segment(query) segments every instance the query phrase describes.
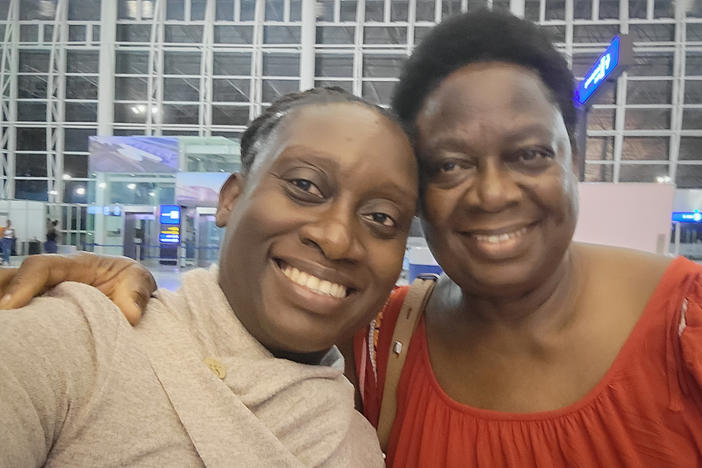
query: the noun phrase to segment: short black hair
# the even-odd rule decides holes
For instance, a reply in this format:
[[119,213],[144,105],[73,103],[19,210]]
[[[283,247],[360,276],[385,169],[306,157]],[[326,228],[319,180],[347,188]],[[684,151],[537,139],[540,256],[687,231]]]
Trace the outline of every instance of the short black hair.
[[282,96],[275,101],[258,117],[252,121],[242,136],[240,146],[241,169],[244,174],[248,173],[259,151],[263,144],[290,111],[306,105],[313,105],[339,103],[358,103],[376,111],[401,126],[398,118],[385,109],[348,92],[341,87],[318,87],[299,92],[290,93]]
[[398,84],[395,88],[392,100],[392,107],[409,133],[414,134],[416,118],[429,94],[451,73],[471,63],[495,61],[513,63],[536,71],[558,105],[572,144],[574,144],[576,113],[572,99],[574,90],[574,78],[566,61],[554,47],[549,35],[530,22],[516,17],[505,11],[481,10],[477,12],[453,16],[436,26],[417,47],[405,65]]

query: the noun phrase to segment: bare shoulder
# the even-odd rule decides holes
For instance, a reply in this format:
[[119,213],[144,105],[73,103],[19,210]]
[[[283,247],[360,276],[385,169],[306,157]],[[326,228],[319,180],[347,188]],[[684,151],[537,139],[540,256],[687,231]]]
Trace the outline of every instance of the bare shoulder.
[[638,304],[647,302],[664,275],[673,258],[625,248],[590,244],[573,243],[574,254],[579,256],[592,285],[598,285],[594,290],[603,291],[610,291],[623,300],[629,299],[632,303]]

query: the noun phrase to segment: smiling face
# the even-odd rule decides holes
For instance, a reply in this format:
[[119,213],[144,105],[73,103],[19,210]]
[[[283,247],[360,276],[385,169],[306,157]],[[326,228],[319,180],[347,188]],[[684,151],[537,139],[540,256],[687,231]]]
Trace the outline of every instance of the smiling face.
[[521,295],[541,284],[556,271],[572,238],[577,216],[577,183],[572,168],[572,155],[568,136],[560,111],[537,74],[528,69],[512,64],[489,62],[468,65],[449,75],[427,99],[417,119],[418,146],[422,175],[422,213],[425,232],[432,252],[448,275],[467,293],[488,296]]
[[247,178],[232,177],[221,191],[218,221],[228,225],[220,258],[219,282],[237,316],[251,334],[272,351],[307,353],[326,350],[341,339],[348,337],[371,319],[382,307],[401,270],[406,237],[417,203],[417,168],[408,139],[397,125],[378,112],[358,103],[305,105],[287,115],[261,150]]

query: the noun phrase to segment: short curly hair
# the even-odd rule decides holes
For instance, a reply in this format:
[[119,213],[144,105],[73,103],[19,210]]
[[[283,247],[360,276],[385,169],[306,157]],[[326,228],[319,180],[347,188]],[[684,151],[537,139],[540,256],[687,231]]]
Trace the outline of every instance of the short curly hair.
[[251,168],[259,151],[267,139],[290,112],[307,105],[315,105],[339,103],[358,103],[378,112],[402,127],[397,117],[383,108],[354,95],[339,87],[318,87],[299,92],[295,92],[283,95],[271,104],[264,112],[251,122],[241,138],[240,147],[242,173],[247,174]]
[[551,91],[553,99],[560,109],[570,140],[574,143],[576,113],[572,98],[574,90],[574,78],[566,61],[554,47],[548,35],[531,22],[520,19],[506,12],[481,10],[474,13],[453,16],[436,26],[417,47],[405,65],[392,99],[392,107],[409,133],[415,133],[415,120],[430,93],[450,74],[463,66],[477,62],[499,61],[516,64],[536,71],[547,88]]

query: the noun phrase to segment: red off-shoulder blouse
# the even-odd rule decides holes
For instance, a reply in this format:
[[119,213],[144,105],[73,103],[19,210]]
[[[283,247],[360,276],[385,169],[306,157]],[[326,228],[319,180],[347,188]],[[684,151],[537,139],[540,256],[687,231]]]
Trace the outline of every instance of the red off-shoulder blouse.
[[[609,370],[597,385],[581,400],[564,408],[546,412],[514,414],[476,408],[456,402],[443,392],[436,380],[430,365],[424,320],[420,322],[412,339],[398,388],[398,408],[389,443],[387,463],[391,467],[610,467],[689,467],[702,465],[702,267],[681,257],[671,263],[640,318]],[[362,366],[368,331],[361,333],[355,339],[357,369],[363,388],[365,414],[374,425],[377,421],[393,327],[407,291],[406,287],[394,291],[384,310],[377,340],[376,366],[367,358]]]

